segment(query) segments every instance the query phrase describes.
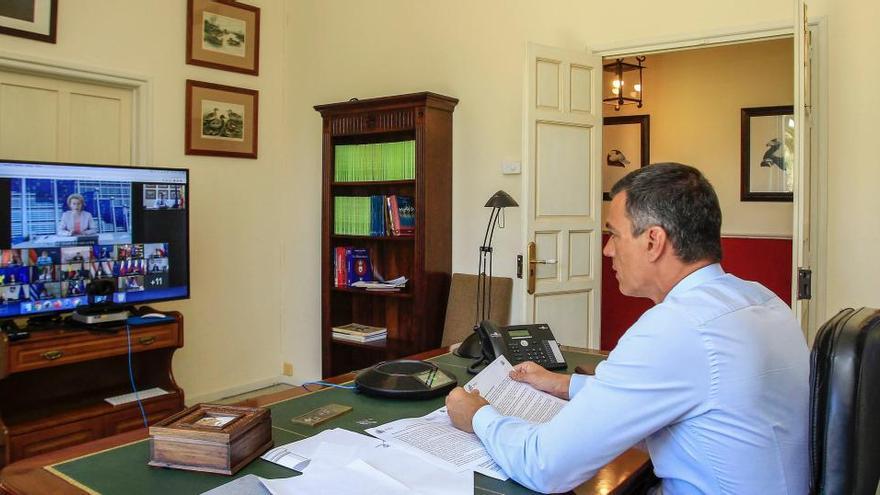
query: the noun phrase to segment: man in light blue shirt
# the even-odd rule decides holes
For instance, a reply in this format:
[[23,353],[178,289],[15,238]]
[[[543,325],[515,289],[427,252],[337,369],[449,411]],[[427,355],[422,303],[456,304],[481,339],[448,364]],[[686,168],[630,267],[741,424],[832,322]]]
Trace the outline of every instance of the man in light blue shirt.
[[606,226],[611,235],[602,253],[611,258],[622,294],[650,298],[656,303],[628,330],[606,360],[597,367],[595,376],[567,376],[550,372],[531,362],[515,366],[512,378],[571,401],[549,423],[537,424],[501,415],[480,396],[457,387],[446,399],[451,420],[459,429],[474,431],[503,470],[521,484],[541,492],[567,491],[592,477],[598,469],[629,448],[644,440],[661,483],[657,494],[807,494],[808,487],[809,350],[790,308],[768,289],[726,273],[719,267],[721,210],[713,188],[697,169],[679,164],[658,164],[636,170],[615,184]]

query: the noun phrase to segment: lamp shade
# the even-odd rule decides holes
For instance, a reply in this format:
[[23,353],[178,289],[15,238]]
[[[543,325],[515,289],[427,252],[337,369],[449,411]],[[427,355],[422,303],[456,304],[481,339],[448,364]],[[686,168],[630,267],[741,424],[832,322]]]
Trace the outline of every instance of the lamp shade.
[[499,208],[512,207],[518,207],[518,204],[509,194],[502,190],[498,190],[492,197],[491,196],[484,206],[487,207]]

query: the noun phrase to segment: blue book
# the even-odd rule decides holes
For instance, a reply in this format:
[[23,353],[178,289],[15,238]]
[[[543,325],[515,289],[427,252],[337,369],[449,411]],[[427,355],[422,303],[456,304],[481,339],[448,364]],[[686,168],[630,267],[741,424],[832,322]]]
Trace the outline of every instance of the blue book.
[[397,196],[397,205],[400,221],[400,234],[412,234],[415,229],[415,205],[412,197],[404,196]]
[[368,249],[362,248],[353,248],[346,251],[347,271],[347,284],[349,286],[355,282],[362,281],[373,281],[373,272]]

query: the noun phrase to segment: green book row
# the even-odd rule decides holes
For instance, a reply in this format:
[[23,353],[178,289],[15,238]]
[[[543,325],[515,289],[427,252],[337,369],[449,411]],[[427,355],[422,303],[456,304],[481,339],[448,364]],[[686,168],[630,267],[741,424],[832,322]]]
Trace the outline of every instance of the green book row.
[[334,233],[344,235],[361,235],[368,236],[372,235],[371,229],[372,225],[372,212],[371,197],[353,197],[335,196],[334,218]]
[[343,182],[406,180],[415,178],[415,140],[395,142],[345,145],[335,145],[334,181]]

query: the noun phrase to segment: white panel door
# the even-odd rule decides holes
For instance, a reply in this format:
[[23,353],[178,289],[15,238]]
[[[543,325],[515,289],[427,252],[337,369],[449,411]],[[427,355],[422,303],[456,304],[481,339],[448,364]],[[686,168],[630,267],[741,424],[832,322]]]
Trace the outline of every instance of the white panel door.
[[810,270],[812,265],[811,238],[811,149],[812,120],[810,46],[811,37],[807,20],[807,3],[803,0],[794,0],[795,16],[794,59],[795,63],[794,114],[795,123],[794,156],[793,233],[793,257],[792,306],[806,336],[811,339],[810,300],[798,298],[798,269]]
[[601,228],[601,170],[600,166],[602,110],[601,104],[602,59],[586,51],[573,51],[531,44],[528,48],[528,67],[525,112],[527,166],[523,182],[525,240],[536,245],[536,258],[544,263],[529,264],[534,270],[525,269],[526,276],[523,315],[526,322],[548,322],[560,344],[600,348]]
[[10,72],[0,72],[0,158],[8,159],[127,165],[132,163],[132,90]]

